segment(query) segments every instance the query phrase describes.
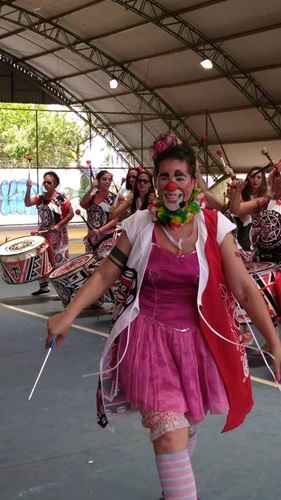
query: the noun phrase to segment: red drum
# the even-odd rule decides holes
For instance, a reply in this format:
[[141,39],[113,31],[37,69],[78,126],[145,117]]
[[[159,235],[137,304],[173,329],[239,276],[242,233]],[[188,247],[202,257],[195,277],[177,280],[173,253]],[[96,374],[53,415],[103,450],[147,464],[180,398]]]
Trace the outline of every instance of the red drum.
[[[280,311],[278,297],[275,288],[275,281],[276,273],[280,270],[280,266],[277,265],[271,262],[260,262],[258,263],[251,263],[247,264],[247,268],[250,275],[254,280],[264,299],[268,309],[268,311],[273,321],[277,321],[280,315]],[[246,323],[246,321],[251,322],[245,310],[241,307],[237,305],[236,312],[236,318],[239,323]]]
[[[62,265],[54,270],[49,276],[50,281],[56,289],[58,295],[64,306],[68,305],[72,298],[99,266],[101,262],[92,254],[83,254],[83,255],[76,257],[70,259]],[[110,290],[99,300],[98,305],[101,305],[107,302],[113,303],[113,292]]]
[[98,260],[103,259],[108,256],[112,248],[115,244],[122,232],[121,228],[117,227],[114,231],[115,232],[102,237],[101,239],[95,238],[93,236],[89,239],[87,235],[84,240],[85,249],[86,253],[94,253],[94,254]]
[[83,255],[69,259],[69,260],[57,268],[49,275],[49,279],[56,290],[59,297],[64,305],[66,306],[81,287],[93,273],[97,266],[97,261],[93,254],[83,254]]
[[37,280],[44,276],[48,275],[52,268],[48,256],[48,246],[49,246],[44,237],[31,235],[17,238],[13,240],[8,241],[0,246],[0,273],[3,280],[9,284],[21,284]]
[[120,235],[121,235],[122,231],[121,229],[116,229],[111,237],[107,239],[105,239],[99,244],[97,248],[94,252],[98,259],[102,259],[108,256],[112,248],[115,244]]

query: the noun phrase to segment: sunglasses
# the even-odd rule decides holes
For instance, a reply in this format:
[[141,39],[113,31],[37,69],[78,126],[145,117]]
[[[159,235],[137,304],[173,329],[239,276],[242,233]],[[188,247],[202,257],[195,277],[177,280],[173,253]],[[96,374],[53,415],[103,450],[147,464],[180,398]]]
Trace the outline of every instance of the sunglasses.
[[138,179],[137,183],[138,182],[139,183],[148,184],[151,182],[149,180],[143,179]]
[[44,180],[43,183],[44,184],[46,184],[51,185],[52,183],[52,181],[48,181]]

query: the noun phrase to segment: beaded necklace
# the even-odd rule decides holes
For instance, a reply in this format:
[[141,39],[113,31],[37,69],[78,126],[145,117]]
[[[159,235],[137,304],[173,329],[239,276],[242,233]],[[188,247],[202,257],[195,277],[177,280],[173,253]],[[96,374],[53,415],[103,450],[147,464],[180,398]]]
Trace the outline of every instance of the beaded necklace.
[[174,211],[169,210],[162,202],[163,201],[158,200],[153,208],[155,219],[158,222],[162,225],[169,225],[172,227],[179,227],[186,222],[191,222],[195,215],[200,212],[200,205],[197,198],[199,191],[194,189],[192,193],[186,206],[178,209]]

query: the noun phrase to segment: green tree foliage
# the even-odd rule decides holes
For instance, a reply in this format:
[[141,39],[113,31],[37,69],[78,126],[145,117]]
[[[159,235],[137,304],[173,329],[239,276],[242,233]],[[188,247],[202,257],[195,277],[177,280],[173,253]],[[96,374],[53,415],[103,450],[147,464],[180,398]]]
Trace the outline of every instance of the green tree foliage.
[[49,106],[43,105],[23,105],[9,104],[0,109],[0,157],[4,160],[8,159],[18,163],[24,162],[26,156],[31,155],[33,159],[32,163],[36,164],[37,157],[36,124],[36,113],[38,118],[38,157],[40,166],[55,166],[60,167],[79,161],[85,150],[87,141],[89,134],[89,129],[86,124],[74,117],[72,113],[57,111],[47,111]]

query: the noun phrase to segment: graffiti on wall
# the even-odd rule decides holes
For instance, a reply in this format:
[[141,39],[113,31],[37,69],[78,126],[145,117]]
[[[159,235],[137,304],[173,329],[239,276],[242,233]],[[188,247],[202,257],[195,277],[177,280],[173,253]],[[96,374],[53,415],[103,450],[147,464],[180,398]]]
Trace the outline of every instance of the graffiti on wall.
[[[0,174],[0,225],[37,224],[38,220],[38,216],[36,207],[25,207],[24,201],[26,190],[26,184],[28,174],[32,181],[31,196],[35,196],[39,192],[41,192],[41,185],[44,173],[48,170],[40,170],[39,175],[39,185],[38,187],[36,169],[29,170],[12,168],[14,169],[1,169]],[[74,210],[79,207],[79,200],[90,187],[90,179],[88,174],[85,170],[73,169],[69,170],[63,169],[56,169],[60,179],[59,191],[65,194],[71,200]],[[72,221],[81,222],[80,217],[75,217]]]
[[[8,215],[24,215],[22,214],[31,215],[36,215],[36,207],[25,207],[24,200],[26,189],[26,179],[22,179],[18,180],[14,179],[10,180],[6,179],[0,183],[0,214],[4,217]],[[37,185],[32,185],[32,196],[37,195]]]

